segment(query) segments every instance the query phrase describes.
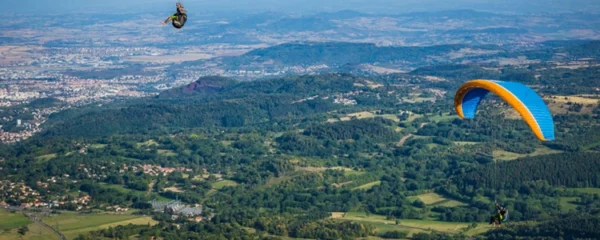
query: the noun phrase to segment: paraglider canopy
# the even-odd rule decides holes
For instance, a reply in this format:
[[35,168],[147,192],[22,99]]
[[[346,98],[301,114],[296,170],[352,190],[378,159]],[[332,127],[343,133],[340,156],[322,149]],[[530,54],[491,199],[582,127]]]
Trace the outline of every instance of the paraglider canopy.
[[550,141],[554,140],[554,124],[552,116],[548,108],[540,96],[532,89],[520,83],[503,81],[499,81],[478,79],[470,81],[464,84],[457,90],[454,101],[455,108],[458,115],[464,119],[469,119],[474,118],[478,105],[489,92],[496,94],[514,108],[523,118],[529,126],[537,138],[542,141]]

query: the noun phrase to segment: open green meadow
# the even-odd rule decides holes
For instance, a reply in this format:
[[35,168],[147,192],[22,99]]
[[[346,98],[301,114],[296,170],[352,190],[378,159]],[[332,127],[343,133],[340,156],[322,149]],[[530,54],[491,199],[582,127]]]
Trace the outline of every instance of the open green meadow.
[[561,153],[561,151],[551,149],[547,147],[538,147],[533,153],[527,154],[521,154],[502,150],[498,150],[494,151],[494,155],[498,160],[505,161],[515,160],[519,158],[526,157],[532,157],[536,156],[553,154],[557,153]]
[[31,222],[28,218],[21,213],[18,212],[14,213],[9,212],[5,210],[0,210],[0,231],[4,231],[13,229],[30,224]]
[[43,161],[47,161],[53,159],[57,157],[57,154],[53,153],[55,154],[50,154],[42,155],[35,158],[38,160]]
[[564,212],[575,211],[577,207],[577,205],[571,202],[577,201],[576,200],[580,198],[576,197],[560,197],[559,201],[561,208],[562,211]]
[[344,175],[347,176],[357,176],[365,173],[367,172],[362,171],[358,171],[350,168],[340,167],[297,167],[299,168],[295,168],[299,171],[318,172],[323,172],[327,170],[340,170],[344,171]]
[[475,198],[476,200],[481,201],[487,203],[492,203],[494,202],[493,199],[488,198],[490,197],[482,196],[476,196]]
[[65,235],[68,239],[72,239],[81,234],[97,230],[105,229],[109,227],[114,227],[120,225],[126,225],[130,224],[139,225],[155,224],[158,223],[149,216],[138,216],[122,214],[81,214],[73,212],[63,212],[61,215],[54,216],[43,218],[43,221],[49,225],[59,229],[59,231]]
[[143,147],[157,146],[159,145],[156,141],[152,140],[148,140],[148,141],[137,143],[136,144],[136,145],[138,148]]
[[213,183],[212,186],[215,189],[221,189],[225,187],[231,186],[235,186],[240,185],[234,181],[228,180],[222,180]]
[[429,206],[439,206],[452,207],[463,206],[467,205],[467,204],[454,200],[446,198],[436,193],[430,192],[432,193],[427,193],[415,196],[412,196],[408,197],[409,202],[410,201],[415,201],[416,199],[420,199],[424,203]]
[[[385,216],[370,214],[367,217],[367,214],[362,212],[349,212],[345,213],[336,213],[331,216],[335,219],[350,220],[370,224],[375,227],[377,232],[384,232],[397,230],[398,231],[404,231],[409,233],[409,237],[416,233],[423,232],[439,231],[442,232],[459,232],[471,225],[473,223],[440,222],[442,221],[425,220],[399,219],[399,224],[396,224],[396,220],[388,220]],[[490,229],[485,223],[478,223],[477,227],[463,233],[472,236],[485,232]]]
[[[51,240],[60,239],[52,231],[38,224],[34,223],[21,213],[19,212],[12,213],[3,209],[0,212],[0,240],[24,239],[25,240]],[[22,226],[27,226],[28,230],[25,235],[22,235],[17,232],[19,228],[24,227]]]
[[406,97],[401,99],[403,100],[401,101],[408,103],[416,103],[427,102],[431,102],[435,101],[435,98],[431,97]]
[[13,240],[17,239],[22,240],[59,240],[60,238],[53,232],[49,229],[43,226],[36,223],[33,223],[26,225],[29,231],[26,232],[25,235],[22,235],[17,232],[18,229],[14,229],[9,231],[7,231],[0,233],[0,240]]
[[178,154],[171,150],[159,149],[158,148],[157,152],[159,155],[164,156],[177,156]]
[[108,145],[104,144],[92,144],[88,147],[94,149],[101,149],[106,147]]
[[455,141],[454,144],[461,146],[470,145],[474,145],[479,143],[479,142],[463,141]]
[[353,188],[353,190],[367,190],[373,187],[373,186],[377,186],[377,185],[381,184],[381,181],[376,181],[372,182],[369,182],[371,183],[364,184],[360,186]]

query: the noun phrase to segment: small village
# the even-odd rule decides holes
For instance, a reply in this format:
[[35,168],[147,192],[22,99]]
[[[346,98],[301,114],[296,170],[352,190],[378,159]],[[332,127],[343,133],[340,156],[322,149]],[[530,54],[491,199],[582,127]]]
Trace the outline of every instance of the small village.
[[[0,201],[0,206],[18,206],[24,208],[60,208],[66,204],[70,204],[75,206],[73,210],[77,210],[77,211],[90,208],[91,198],[88,194],[81,194],[77,197],[70,195],[62,196],[55,200],[43,200],[39,192],[26,185],[23,183],[14,183],[6,181],[0,181],[0,188],[6,200]],[[47,187],[48,183],[38,181],[36,184],[40,187]],[[48,181],[56,181],[56,178],[52,178]]]

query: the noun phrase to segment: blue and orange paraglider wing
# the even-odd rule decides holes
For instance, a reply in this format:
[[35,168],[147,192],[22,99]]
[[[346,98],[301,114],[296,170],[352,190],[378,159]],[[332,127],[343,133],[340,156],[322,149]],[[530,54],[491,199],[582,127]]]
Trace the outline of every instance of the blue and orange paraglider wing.
[[483,98],[490,92],[496,94],[514,108],[524,119],[539,140],[546,141],[550,141],[554,140],[554,124],[552,116],[547,106],[538,94],[530,88],[522,84],[513,82],[486,80],[472,80],[462,85],[456,93],[454,101],[456,111],[460,117],[470,119],[475,117],[477,107]]

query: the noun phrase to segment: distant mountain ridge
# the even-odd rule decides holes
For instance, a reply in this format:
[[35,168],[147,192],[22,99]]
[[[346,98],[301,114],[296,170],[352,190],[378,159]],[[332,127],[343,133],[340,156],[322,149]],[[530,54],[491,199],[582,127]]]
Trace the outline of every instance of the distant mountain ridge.
[[442,55],[468,47],[473,49],[490,50],[500,50],[500,47],[492,45],[471,46],[459,44],[455,45],[445,45],[418,47],[378,46],[372,43],[325,42],[295,42],[282,44],[266,48],[253,50],[241,56],[224,58],[223,63],[230,65],[231,68],[235,68],[241,65],[271,61],[275,64],[298,65],[305,66],[319,64],[324,64],[334,66],[339,66],[350,63],[384,63],[402,61],[409,61],[414,64],[435,63],[435,60],[430,56]]

